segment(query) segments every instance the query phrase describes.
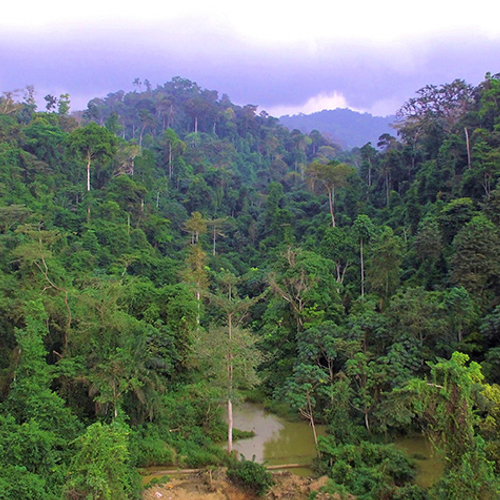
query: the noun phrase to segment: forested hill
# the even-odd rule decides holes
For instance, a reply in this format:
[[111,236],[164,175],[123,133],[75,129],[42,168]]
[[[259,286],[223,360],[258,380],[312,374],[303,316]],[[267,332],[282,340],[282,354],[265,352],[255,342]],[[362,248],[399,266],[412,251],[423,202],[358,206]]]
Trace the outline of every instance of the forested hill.
[[[327,425],[327,435],[318,441],[316,471],[329,476],[326,492],[372,499],[500,498],[500,187],[500,76],[488,75],[476,88],[461,80],[420,89],[400,108],[398,129],[347,153],[316,131],[289,130],[254,105],[237,106],[226,97],[180,77],[154,88],[145,80],[132,92],[115,92],[89,102],[87,110],[72,115],[70,95],[46,96],[47,109],[37,110],[33,86],[21,93],[3,92],[0,103],[0,499],[139,498],[138,466],[198,467],[235,464],[234,457],[216,445],[233,435],[221,414],[240,398],[251,397],[293,417]],[[444,458],[445,472],[438,482],[426,490],[413,483],[414,467],[399,450],[382,442],[394,435],[427,433]],[[256,463],[239,473],[255,486],[270,484]]]
[[338,108],[334,110],[324,110],[310,114],[286,115],[279,118],[280,123],[290,129],[297,129],[304,133],[309,133],[314,130],[317,130],[338,144],[344,149],[351,149],[355,147],[361,147],[369,142],[376,144],[379,137],[385,133],[394,134],[395,132],[391,125],[397,122],[396,116],[389,116],[385,117],[373,116],[368,113],[361,113],[346,109]]

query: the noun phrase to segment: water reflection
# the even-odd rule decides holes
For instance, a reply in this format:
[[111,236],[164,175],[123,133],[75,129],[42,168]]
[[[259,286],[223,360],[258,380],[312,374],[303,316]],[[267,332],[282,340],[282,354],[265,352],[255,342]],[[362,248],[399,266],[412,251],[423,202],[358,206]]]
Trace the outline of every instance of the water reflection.
[[[258,405],[247,403],[243,403],[234,408],[234,428],[255,432],[255,436],[249,439],[239,440],[234,443],[234,449],[250,460],[255,456],[255,460],[260,463],[265,462],[269,465],[302,464],[310,464],[312,459],[316,456],[316,452],[312,430],[306,421],[290,422],[266,411]],[[423,487],[428,487],[441,477],[444,469],[444,460],[435,454],[428,440],[421,436],[400,438],[395,441],[396,446],[405,451],[410,458],[414,459],[417,469],[416,483]],[[294,469],[293,472],[302,475],[310,475],[310,469]],[[318,434],[324,435],[326,426],[317,426]]]
[[[269,413],[259,406],[254,404],[244,403],[234,409],[234,426],[239,429],[255,432],[255,437],[236,441],[233,448],[250,460],[255,455],[255,460],[261,463],[265,461],[270,465],[293,464],[308,464],[316,454],[313,433],[308,423],[304,421],[296,422],[289,422],[275,415]],[[324,433],[324,426],[316,426],[319,434]]]
[[443,458],[436,454],[428,439],[422,436],[404,437],[398,438],[395,442],[396,447],[406,452],[407,455],[414,460],[417,470],[417,474],[415,479],[415,483],[422,487],[428,487],[435,483],[442,475],[444,471],[444,462]]

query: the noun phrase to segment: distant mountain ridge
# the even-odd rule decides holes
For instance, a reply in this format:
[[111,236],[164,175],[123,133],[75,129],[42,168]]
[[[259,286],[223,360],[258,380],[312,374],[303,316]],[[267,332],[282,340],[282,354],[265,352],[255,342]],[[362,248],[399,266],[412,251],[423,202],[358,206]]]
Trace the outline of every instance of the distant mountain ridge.
[[390,125],[396,122],[396,116],[392,115],[385,117],[374,116],[368,113],[361,113],[346,109],[338,108],[334,110],[325,110],[306,115],[301,113],[293,116],[285,115],[278,118],[281,124],[290,129],[297,129],[303,133],[309,133],[313,130],[317,130],[323,134],[327,135],[332,140],[346,150],[356,147],[361,147],[370,141],[375,148],[379,137],[385,133],[396,135],[395,131]]

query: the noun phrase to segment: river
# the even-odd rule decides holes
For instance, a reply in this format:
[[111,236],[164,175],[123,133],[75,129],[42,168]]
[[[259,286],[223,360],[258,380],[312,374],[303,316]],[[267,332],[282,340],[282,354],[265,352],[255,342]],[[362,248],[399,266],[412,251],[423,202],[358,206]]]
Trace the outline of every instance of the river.
[[[255,432],[255,436],[249,439],[239,440],[234,443],[234,449],[251,460],[254,455],[256,461],[270,465],[301,464],[310,464],[316,453],[312,430],[308,422],[303,421],[295,422],[290,422],[266,411],[260,406],[255,404],[245,403],[234,408],[234,428]],[[415,461],[417,475],[415,481],[419,486],[426,487],[430,486],[442,475],[444,468],[443,460],[435,455],[429,442],[422,436],[415,437],[402,437],[395,440],[395,445]],[[311,473],[309,468],[292,469],[292,472],[305,476]],[[325,426],[318,425],[317,430],[319,435],[325,434]]]
[[416,467],[416,473],[415,483],[422,487],[429,487],[441,477],[444,471],[444,461],[441,457],[437,456],[430,443],[424,436],[417,436],[415,437],[403,437],[396,439],[394,443],[397,447],[405,452],[408,456],[414,460]]
[[[312,429],[307,421],[290,422],[274,414],[265,411],[262,406],[250,403],[243,403],[234,407],[233,416],[235,428],[247,431],[252,431],[256,434],[252,438],[238,440],[234,442],[233,448],[247,459],[270,465],[304,464],[304,467],[294,468],[290,471],[303,477],[312,474],[308,466],[316,455],[316,451]],[[395,440],[395,445],[400,449],[406,452],[407,456],[414,459],[417,469],[416,483],[424,488],[433,484],[442,474],[444,467],[443,461],[434,455],[430,444],[423,436],[399,438]],[[148,471],[148,479],[157,475],[158,467],[150,467]],[[316,427],[319,436],[324,434],[326,429],[322,424]]]
[[[313,433],[309,424],[305,421],[291,422],[265,411],[261,406],[249,403],[244,403],[235,407],[233,414],[235,428],[247,431],[252,431],[256,434],[251,438],[235,441],[233,448],[243,455],[246,459],[250,460],[254,457],[257,462],[269,465],[303,464],[307,466],[316,455]],[[305,467],[292,470],[301,476],[310,474],[310,469]],[[316,429],[319,435],[325,434],[325,426],[317,425]]]

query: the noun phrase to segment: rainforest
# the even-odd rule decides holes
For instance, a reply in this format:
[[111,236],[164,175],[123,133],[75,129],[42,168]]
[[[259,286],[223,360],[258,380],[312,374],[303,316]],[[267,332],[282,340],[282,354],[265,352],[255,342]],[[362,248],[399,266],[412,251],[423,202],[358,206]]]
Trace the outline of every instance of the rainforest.
[[[37,107],[34,87],[0,94],[0,499],[141,499],[140,468],[228,468],[228,476],[251,485],[255,494],[265,494],[273,480],[263,466],[232,451],[232,440],[243,436],[233,425],[232,408],[242,401],[256,402],[288,419],[307,421],[316,444],[312,473],[329,477],[310,498],[411,499],[500,499],[500,75],[488,74],[477,87],[460,80],[423,87],[400,108],[390,133],[383,133],[376,142],[344,151],[319,131],[290,130],[255,105],[236,106],[230,99],[180,76],[156,87],[137,81],[135,90],[92,99],[84,111],[72,111],[69,94],[45,96],[45,110]],[[399,436],[425,436],[445,464],[442,476],[428,488],[416,485],[414,462],[391,443]]]

